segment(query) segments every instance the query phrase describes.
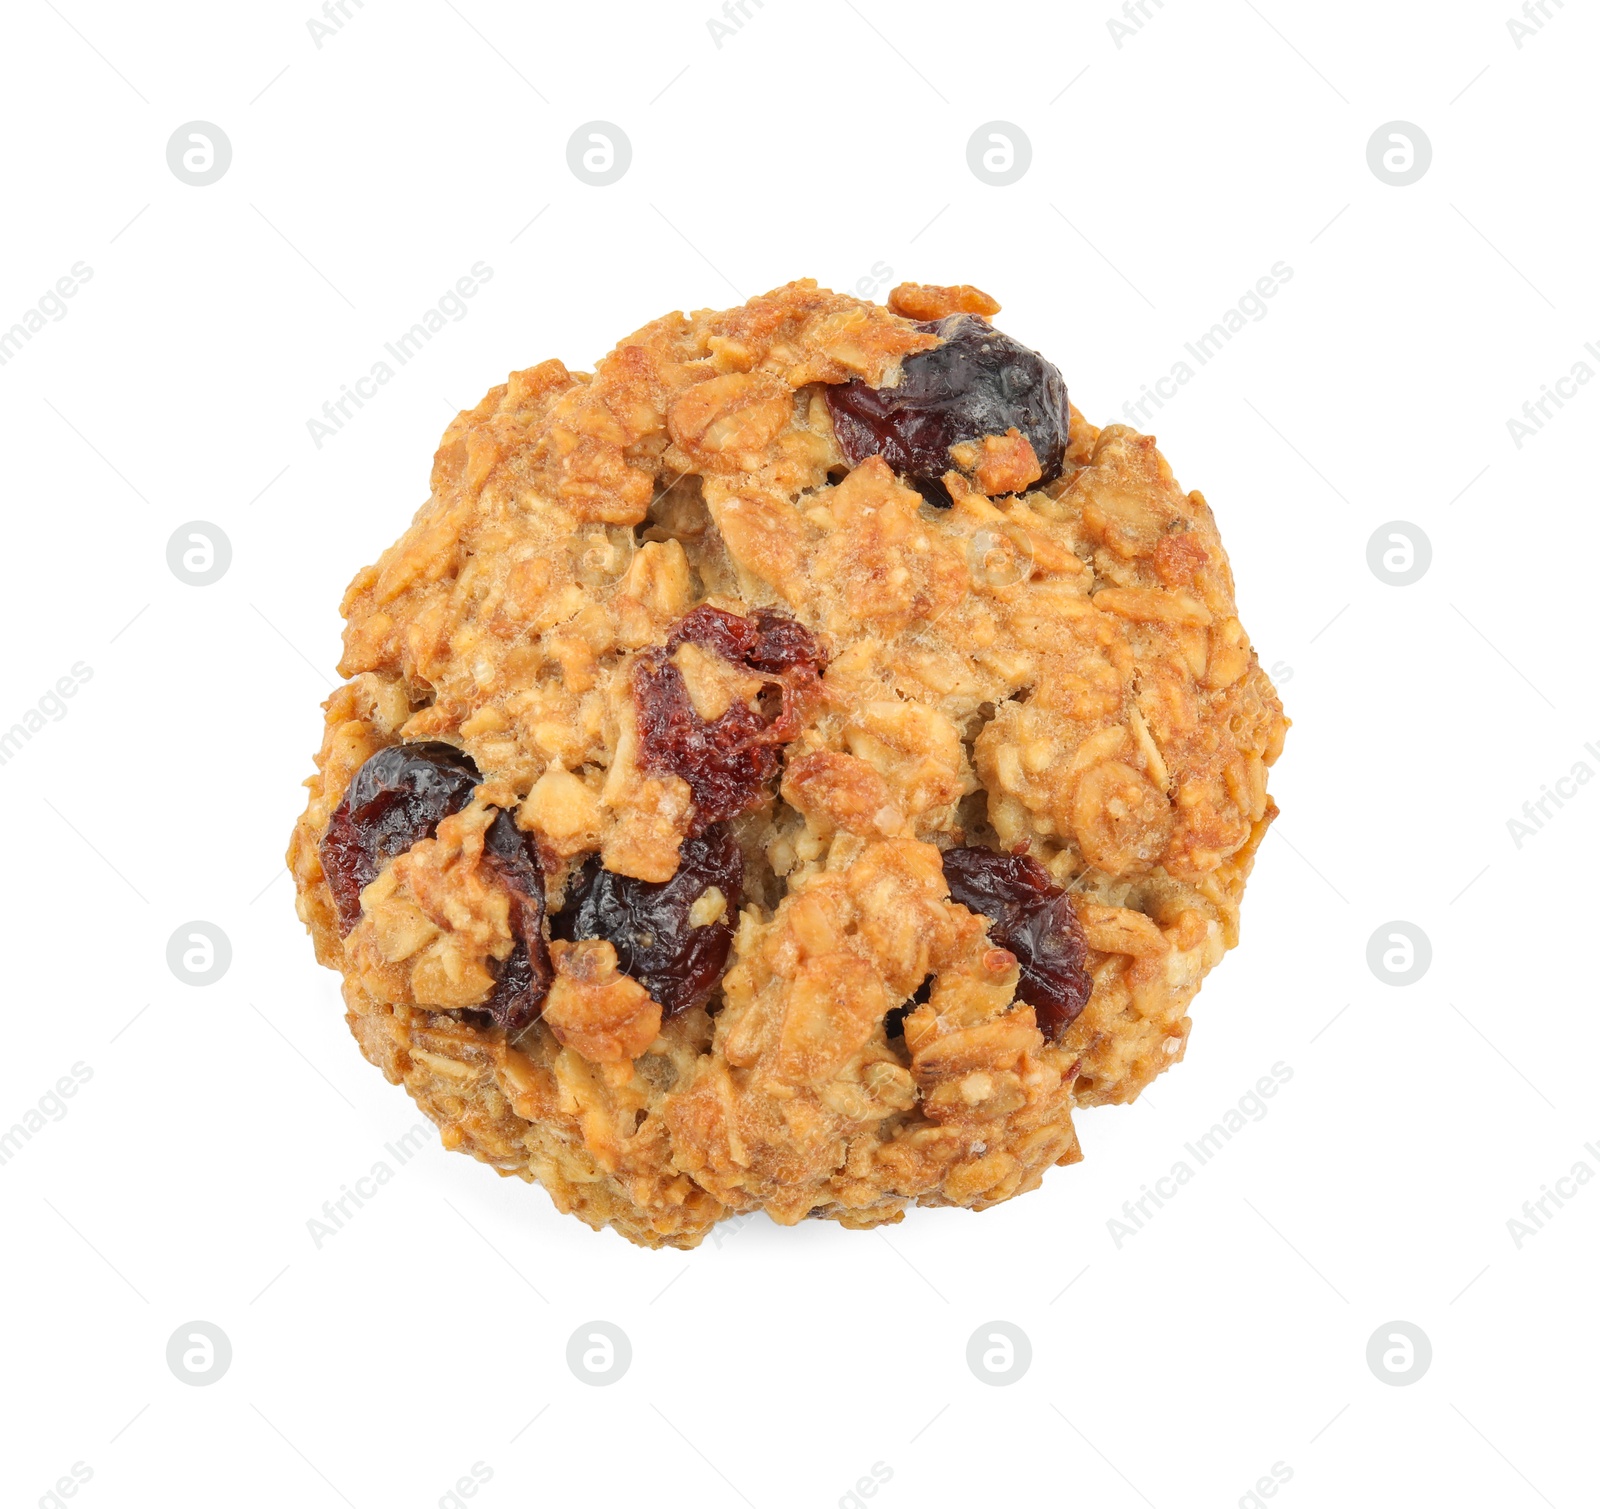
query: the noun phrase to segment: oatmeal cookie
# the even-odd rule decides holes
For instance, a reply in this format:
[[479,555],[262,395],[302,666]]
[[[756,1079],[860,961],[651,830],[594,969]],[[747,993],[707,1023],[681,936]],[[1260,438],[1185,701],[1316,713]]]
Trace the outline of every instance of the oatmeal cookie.
[[1070,405],[1060,371],[991,324],[997,303],[976,288],[900,285],[882,307],[798,281],[730,310],[670,314],[623,340],[589,375],[550,360],[516,373],[448,427],[434,461],[431,494],[404,535],[349,586],[341,676],[288,858],[319,961],[342,973],[348,1022],[364,1054],[437,1122],[445,1145],[545,1187],[559,1208],[648,1246],[694,1247],[718,1219],[760,1208],[782,1224],[817,1215],[860,1229],[896,1221],[911,1204],[983,1208],[1038,1186],[1047,1167],[1079,1160],[1073,1108],[1128,1101],[1183,1054],[1199,982],[1236,941],[1242,888],[1274,810],[1265,781],[1288,724],[1236,615],[1231,572],[1206,500],[1179,488],[1153,440],[1118,424],[1096,430]]

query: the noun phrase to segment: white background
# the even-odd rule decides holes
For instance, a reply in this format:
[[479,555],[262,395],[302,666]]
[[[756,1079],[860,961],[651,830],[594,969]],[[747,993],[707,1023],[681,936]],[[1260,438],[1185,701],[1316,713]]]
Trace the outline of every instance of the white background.
[[[5,8],[0,328],[82,259],[94,276],[0,372],[6,579],[2,727],[81,661],[93,677],[0,771],[7,831],[1,1131],[81,1063],[93,1076],[0,1170],[5,1302],[0,1308],[0,1484],[6,1504],[32,1505],[81,1462],[81,1505],[436,1506],[475,1462],[493,1471],[473,1504],[835,1506],[881,1463],[877,1504],[1235,1505],[1280,1462],[1279,1506],[1593,1504],[1596,1185],[1586,1185],[1518,1249],[1506,1223],[1600,1141],[1590,863],[1600,791],[1589,785],[1517,848],[1506,823],[1600,741],[1593,669],[1593,386],[1517,448],[1505,423],[1600,340],[1594,284],[1594,10],[1570,3],[1516,46],[1506,0],[1407,5],[1171,0],[1116,46],[1103,6],[770,0],[717,47],[707,1],[553,8],[492,0],[367,1],[318,49],[301,5],[15,0]],[[421,1117],[361,1059],[297,920],[281,859],[338,657],[338,597],[422,501],[439,431],[508,371],[557,354],[577,369],[665,310],[725,305],[789,279],[974,282],[1002,300],[1001,325],[1055,359],[1087,416],[1108,423],[1279,260],[1292,281],[1151,423],[1183,484],[1207,492],[1236,568],[1242,617],[1294,720],[1237,950],[1204,986],[1188,1060],[1133,1107],[1082,1113],[1085,1162],[993,1213],[919,1212],[880,1235],[747,1221],[692,1254],[644,1252],[554,1213],[544,1194],[429,1144],[320,1250],[306,1224]],[[305,423],[479,260],[494,276],[417,359],[319,450]],[[1106,1223],[1279,1060],[1294,1076],[1256,1121],[1120,1249]],[[165,1364],[167,1337],[196,1318],[227,1332],[234,1362],[213,1387],[183,1387]],[[612,1387],[585,1387],[565,1364],[567,1337],[594,1318],[627,1331],[633,1366]],[[186,920],[209,919],[233,941],[228,975],[193,989],[167,969],[167,938]],[[968,1336],[1002,1318],[1032,1338],[1032,1368],[1011,1387],[986,1387],[966,1366]],[[623,128],[634,160],[613,187],[580,183],[565,161],[569,135],[596,118]],[[1434,949],[1425,978],[1395,989],[1368,969],[1367,939],[1392,918],[1421,927]],[[1367,567],[1368,537],[1394,519],[1427,533],[1433,565],[1415,586],[1388,586]],[[1430,172],[1398,189],[1368,170],[1368,137],[1400,118],[1432,139]],[[1032,140],[1028,174],[998,189],[968,171],[968,136],[999,118]],[[228,134],[233,165],[204,189],[168,171],[168,136],[198,118]],[[1367,1368],[1368,1336],[1400,1318],[1431,1338],[1428,1374],[1392,1388]],[[165,545],[191,519],[228,534],[232,569],[203,589],[175,579]]]

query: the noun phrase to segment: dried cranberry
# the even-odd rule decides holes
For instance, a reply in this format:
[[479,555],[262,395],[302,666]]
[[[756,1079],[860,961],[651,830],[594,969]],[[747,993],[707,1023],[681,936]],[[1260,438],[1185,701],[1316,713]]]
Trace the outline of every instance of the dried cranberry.
[[1068,433],[1068,398],[1061,372],[1041,355],[995,329],[979,316],[964,313],[918,324],[918,329],[940,336],[941,345],[903,358],[899,383],[891,388],[873,388],[860,379],[823,389],[841,449],[852,466],[876,453],[930,502],[949,507],[951,500],[940,478],[953,466],[949,447],[1016,427],[1031,445],[1042,470],[1039,486],[1061,475]]
[[943,867],[953,901],[990,919],[990,939],[1016,956],[1021,966],[1017,997],[1034,1007],[1039,1026],[1047,1038],[1055,1041],[1078,1016],[1091,995],[1092,982],[1085,968],[1087,950],[1082,928],[1067,892],[1054,884],[1044,866],[1024,855],[1003,853],[976,846],[950,849],[943,854]]
[[[588,859],[570,885],[567,902],[551,921],[552,936],[574,941],[596,938],[613,943],[621,970],[639,982],[660,1006],[666,1020],[706,1000],[722,974],[731,944],[742,894],[743,862],[740,847],[724,823],[682,843],[678,870],[666,883],[649,883],[602,869],[597,858]],[[727,904],[719,920],[696,927],[689,920],[694,903],[712,885],[720,890]]]
[[[452,745],[431,741],[391,746],[371,756],[356,773],[334,813],[320,847],[321,860],[338,912],[341,934],[348,934],[361,916],[360,893],[375,878],[384,863],[434,835],[442,819],[466,808],[482,776],[468,754]],[[543,932],[544,904],[543,876],[533,836],[520,831],[508,812],[500,811],[486,832],[484,858],[511,895],[510,921],[516,943],[483,1010],[509,1032],[516,1033],[538,1017],[552,974]]]
[[468,806],[481,777],[471,758],[453,745],[433,741],[395,745],[375,753],[357,771],[333,815],[320,847],[321,861],[337,908],[341,934],[348,934],[360,918],[360,892],[375,879],[384,862],[434,834],[440,821]]
[[520,830],[508,811],[498,811],[485,836],[483,856],[511,896],[510,923],[515,942],[513,952],[502,965],[495,986],[483,1007],[508,1034],[515,1037],[540,1016],[553,974],[544,934],[545,902],[543,872],[534,835]]
[[[649,772],[679,775],[689,784],[694,804],[690,835],[754,807],[779,769],[778,747],[798,734],[803,703],[814,693],[827,660],[814,636],[799,622],[763,608],[746,617],[704,604],[681,619],[663,647],[645,651],[636,661],[632,683],[640,745],[640,765]],[[703,721],[695,711],[681,673],[671,660],[673,651],[690,641],[732,663],[773,678],[764,688],[758,709],[738,701],[712,722]]]
[[812,631],[794,619],[767,608],[758,608],[746,617],[704,603],[680,619],[665,645],[669,654],[685,642],[693,642],[731,662],[774,674],[793,671],[820,673],[827,662]]

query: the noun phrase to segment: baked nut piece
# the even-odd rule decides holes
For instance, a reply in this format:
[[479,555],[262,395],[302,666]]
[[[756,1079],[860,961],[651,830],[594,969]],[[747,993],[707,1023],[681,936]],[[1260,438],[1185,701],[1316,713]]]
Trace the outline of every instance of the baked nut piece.
[[719,1218],[760,1208],[783,1224],[818,1215],[861,1229],[899,1220],[909,1204],[984,1208],[1037,1186],[1048,1166],[1079,1160],[1073,1108],[1128,1101],[1183,1053],[1198,984],[1236,941],[1242,888],[1274,810],[1265,782],[1288,725],[1236,615],[1230,569],[1205,499],[1180,491],[1152,439],[1117,424],[1098,431],[1071,407],[1058,369],[989,324],[999,305],[975,288],[901,285],[881,307],[798,281],[730,310],[675,313],[642,328],[585,375],[552,360],[516,373],[448,427],[434,462],[431,495],[403,536],[349,586],[342,675],[288,859],[319,961],[342,972],[348,1021],[361,1049],[439,1125],[444,1143],[546,1188],[559,1208],[648,1246],[694,1247]]

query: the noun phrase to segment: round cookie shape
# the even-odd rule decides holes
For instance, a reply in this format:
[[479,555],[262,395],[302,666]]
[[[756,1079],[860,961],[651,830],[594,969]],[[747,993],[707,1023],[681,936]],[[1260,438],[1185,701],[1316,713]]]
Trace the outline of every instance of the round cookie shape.
[[[694,1247],[719,1219],[760,1209],[785,1225],[812,1215],[862,1229],[900,1220],[912,1205],[981,1209],[1037,1187],[1050,1166],[1079,1160],[1074,1109],[1129,1100],[1184,1053],[1193,995],[1238,936],[1239,905],[1257,847],[1276,812],[1265,783],[1288,724],[1236,614],[1231,573],[1206,500],[1179,488],[1150,436],[1085,421],[1053,365],[991,324],[997,303],[971,286],[901,285],[879,306],[799,280],[729,310],[669,314],[627,337],[588,374],[551,360],[516,373],[449,425],[434,460],[430,495],[408,528],[346,591],[344,657],[288,863],[319,961],[341,972],[348,1022],[362,1052],[438,1124],[444,1144],[545,1188],[560,1209],[647,1246]],[[921,395],[915,443],[864,445],[848,414],[879,413],[896,438],[896,395]]]

